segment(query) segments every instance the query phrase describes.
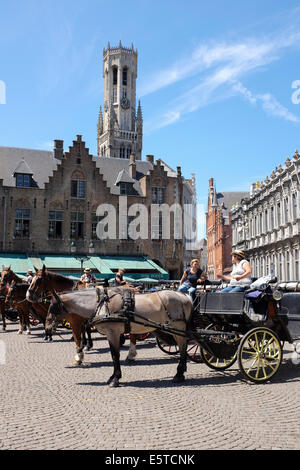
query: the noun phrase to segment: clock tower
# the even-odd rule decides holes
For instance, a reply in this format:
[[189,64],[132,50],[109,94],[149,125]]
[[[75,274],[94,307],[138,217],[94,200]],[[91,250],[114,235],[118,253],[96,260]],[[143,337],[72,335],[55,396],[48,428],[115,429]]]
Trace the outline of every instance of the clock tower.
[[136,51],[132,43],[131,48],[122,47],[121,40],[118,47],[110,47],[110,43],[103,51],[104,104],[103,111],[101,105],[99,114],[97,138],[97,146],[98,156],[121,158],[129,158],[130,154],[135,154],[136,161],[141,159],[143,126],[143,120],[140,102],[136,108],[137,49]]

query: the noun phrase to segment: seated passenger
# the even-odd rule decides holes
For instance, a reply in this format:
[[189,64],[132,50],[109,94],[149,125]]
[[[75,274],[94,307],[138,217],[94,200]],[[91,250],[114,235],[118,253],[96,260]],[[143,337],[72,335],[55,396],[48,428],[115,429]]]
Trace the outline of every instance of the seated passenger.
[[217,277],[226,281],[229,281],[229,286],[225,288],[220,291],[221,293],[228,292],[240,292],[244,291],[248,287],[249,287],[252,281],[251,276],[252,271],[249,262],[245,258],[244,251],[233,251],[232,254],[232,260],[233,266],[231,274],[227,275],[217,274]]
[[126,281],[122,279],[126,269],[120,268],[117,273],[114,280],[114,286],[116,286],[117,287],[126,285]]
[[203,282],[208,279],[206,275],[200,268],[198,259],[193,259],[190,264],[191,267],[186,270],[183,275],[180,281],[180,285],[177,292],[188,292],[193,301],[194,301],[197,284]]

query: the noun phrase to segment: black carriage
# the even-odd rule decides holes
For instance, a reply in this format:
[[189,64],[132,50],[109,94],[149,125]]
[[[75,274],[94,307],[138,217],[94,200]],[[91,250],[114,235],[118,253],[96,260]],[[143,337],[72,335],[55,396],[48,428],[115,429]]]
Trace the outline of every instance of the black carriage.
[[209,367],[218,370],[225,370],[238,361],[240,370],[247,379],[253,382],[265,382],[271,379],[279,369],[283,354],[283,346],[285,342],[293,343],[300,339],[300,292],[288,293],[271,287],[277,279],[273,279],[258,288],[255,286],[247,291],[239,293],[223,293],[210,291],[199,293],[196,298],[193,320],[200,320],[210,322],[205,333],[196,327],[191,328],[193,332],[198,338],[202,359]]

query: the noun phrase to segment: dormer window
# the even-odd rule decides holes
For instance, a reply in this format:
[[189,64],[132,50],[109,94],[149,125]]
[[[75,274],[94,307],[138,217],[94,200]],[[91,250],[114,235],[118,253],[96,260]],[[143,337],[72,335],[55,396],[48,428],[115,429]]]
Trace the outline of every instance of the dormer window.
[[16,180],[16,187],[31,187],[32,185],[32,178],[30,174],[17,173],[15,174]]

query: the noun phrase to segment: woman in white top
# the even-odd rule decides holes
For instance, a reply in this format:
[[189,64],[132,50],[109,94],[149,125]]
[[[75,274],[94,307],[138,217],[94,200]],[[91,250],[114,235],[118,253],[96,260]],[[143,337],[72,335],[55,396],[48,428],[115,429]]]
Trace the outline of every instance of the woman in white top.
[[251,276],[252,271],[249,262],[245,258],[244,251],[233,251],[232,254],[233,269],[230,275],[226,276],[222,274],[217,274],[217,277],[229,282],[229,286],[221,290],[220,292],[239,292],[243,291],[248,287],[249,287],[252,281]]

